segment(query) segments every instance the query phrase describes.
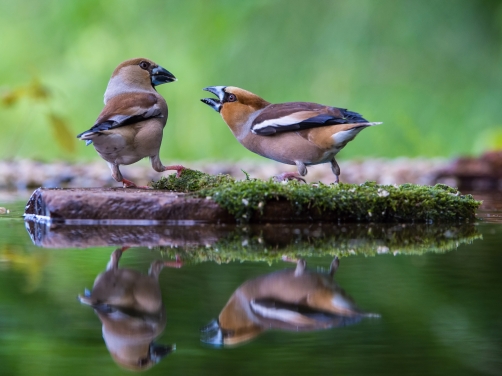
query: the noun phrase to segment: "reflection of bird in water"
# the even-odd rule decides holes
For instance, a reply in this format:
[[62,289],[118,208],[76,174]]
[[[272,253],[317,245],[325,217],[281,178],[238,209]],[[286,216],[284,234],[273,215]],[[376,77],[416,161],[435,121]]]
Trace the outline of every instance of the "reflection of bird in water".
[[161,334],[165,327],[166,321],[165,308],[163,304],[158,278],[163,266],[180,267],[182,262],[171,263],[160,261],[155,261],[151,264],[148,276],[132,269],[119,268],[118,264],[122,254],[127,247],[123,247],[114,251],[105,271],[96,278],[92,292],[86,291],[85,296],[78,296],[81,303],[92,306],[103,324],[103,337],[112,357],[118,365],[128,369],[138,371],[150,368],[175,349],[175,345],[169,346],[155,344],[153,340]]
[[302,331],[317,330],[348,325],[358,322],[365,316],[378,316],[371,314],[366,314],[359,310],[351,298],[334,282],[332,278],[339,264],[339,259],[335,258],[331,264],[328,274],[323,274],[306,270],[306,262],[302,259],[298,260],[296,269],[288,269],[260,276],[246,282],[235,291],[221,312],[218,319],[202,329],[201,341],[215,345],[235,345],[252,339],[267,329],[279,329],[293,331]]

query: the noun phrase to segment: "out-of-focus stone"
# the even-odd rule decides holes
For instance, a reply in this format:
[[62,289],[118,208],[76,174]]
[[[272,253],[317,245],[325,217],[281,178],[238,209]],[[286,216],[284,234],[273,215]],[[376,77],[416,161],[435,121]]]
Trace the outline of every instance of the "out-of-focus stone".
[[[487,152],[479,158],[458,158],[452,162],[445,159],[407,158],[388,159],[378,158],[359,160],[338,161],[341,168],[341,182],[360,184],[370,180],[382,184],[397,184],[410,183],[426,185],[432,185],[439,182],[464,189],[502,190],[502,152]],[[111,177],[107,165],[100,160],[74,164],[58,161],[51,163],[45,163],[29,160],[13,160],[9,161],[0,161],[0,190],[12,190],[21,191],[38,187],[55,188],[119,187],[120,183],[115,182]],[[211,174],[228,174],[237,179],[245,180],[244,170],[253,178],[266,180],[283,172],[294,172],[296,167],[264,160],[222,161],[206,161],[180,162],[187,167]],[[130,166],[120,166],[124,176],[139,185],[146,185],[153,180],[158,180],[167,173],[156,173],[146,159]],[[335,180],[328,164],[308,166],[307,182],[321,182],[329,184]]]
[[471,157],[462,157],[458,158],[442,169],[436,172],[434,180],[438,182],[447,182],[451,184],[455,184],[459,189],[464,190],[486,191],[491,190],[502,190],[502,151],[491,151],[484,154],[477,158]]

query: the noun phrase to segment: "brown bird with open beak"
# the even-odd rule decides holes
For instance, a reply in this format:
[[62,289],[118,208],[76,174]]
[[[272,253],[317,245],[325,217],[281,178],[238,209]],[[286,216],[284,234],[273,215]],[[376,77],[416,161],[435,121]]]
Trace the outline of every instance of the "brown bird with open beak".
[[333,280],[333,276],[339,265],[339,258],[334,258],[327,274],[310,271],[306,268],[306,262],[302,259],[298,260],[296,269],[287,269],[264,275],[247,281],[234,292],[216,320],[202,329],[201,341],[215,345],[236,345],[253,339],[265,330],[276,329],[291,331],[311,331],[344,326],[357,323],[364,317],[378,317],[378,315],[362,312],[353,301]]
[[150,158],[153,169],[158,172],[169,170],[177,170],[178,177],[184,167],[180,165],[164,166],[159,158],[159,152],[168,115],[168,109],[166,101],[154,88],[158,85],[175,81],[175,76],[165,69],[150,60],[143,58],[136,58],[121,63],[113,72],[104,95],[105,106],[93,127],[77,136],[80,140],[85,140],[87,145],[92,143],[98,153],[108,164],[111,170],[113,178],[118,182],[122,182],[124,188],[129,187],[137,187],[134,183],[124,178],[119,169],[119,165],[130,165],[146,157]]
[[250,92],[236,87],[228,86],[214,86],[203,89],[216,95],[219,99],[209,98],[200,99],[205,103],[221,114],[223,118],[238,141],[249,150],[262,156],[283,163],[297,166],[298,173],[284,173],[277,176],[279,180],[290,179],[305,180],[301,177],[307,174],[306,166],[327,163],[331,163],[332,170],[335,176],[335,182],[339,182],[340,169],[335,159],[336,154],[364,128],[381,123],[369,122],[357,113],[344,109],[306,102],[293,102],[277,104],[272,104]]

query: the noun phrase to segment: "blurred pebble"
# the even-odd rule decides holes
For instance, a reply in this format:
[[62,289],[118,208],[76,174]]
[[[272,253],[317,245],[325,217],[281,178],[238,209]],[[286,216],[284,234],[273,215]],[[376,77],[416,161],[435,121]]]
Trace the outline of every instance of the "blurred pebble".
[[[72,164],[65,162],[44,163],[31,160],[13,160],[11,161],[0,161],[0,190],[30,190],[40,187],[54,188],[99,187],[119,187],[122,185],[112,180],[107,164],[100,160],[83,163]],[[369,181],[374,181],[380,184],[401,184],[405,183],[428,184],[434,184],[436,172],[444,169],[450,161],[444,159],[402,158],[395,159],[378,159],[352,160],[339,162],[341,169],[340,181],[346,183],[354,183],[359,184]],[[266,180],[275,175],[285,172],[295,172],[295,167],[267,161],[259,162],[252,160],[234,162],[222,161],[196,161],[181,163],[185,166],[211,174],[228,174],[243,181],[246,177],[242,170],[246,171],[251,177]],[[157,180],[168,173],[161,174],[154,171],[147,160],[129,166],[121,166],[121,170],[124,176],[139,185],[146,185],[153,180]],[[318,182],[328,184],[334,182],[334,177],[328,164],[309,166],[306,180],[311,183]]]

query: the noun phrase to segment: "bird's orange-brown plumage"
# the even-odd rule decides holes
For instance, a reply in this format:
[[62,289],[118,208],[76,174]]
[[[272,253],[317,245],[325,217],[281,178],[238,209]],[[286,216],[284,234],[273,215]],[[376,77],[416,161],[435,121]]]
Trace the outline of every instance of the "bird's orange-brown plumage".
[[[307,172],[306,166],[330,162],[337,182],[340,172],[334,156],[363,129],[376,123],[369,122],[359,114],[345,109],[307,102],[295,102],[272,104],[252,93],[242,89],[230,86],[217,86],[204,89],[218,96],[218,100],[207,98],[201,100],[220,113],[234,135],[243,146],[260,155],[283,163],[297,166],[300,175],[304,176]],[[287,173],[293,177],[298,178],[295,174]]]
[[133,183],[123,177],[119,169],[119,165],[126,165],[134,163],[146,157],[150,158],[154,170],[161,172],[167,170],[175,170],[179,173],[184,167],[178,165],[172,166],[164,166],[160,160],[159,152],[163,136],[163,129],[167,121],[168,109],[166,101],[155,89],[156,85],[175,81],[177,79],[171,73],[150,60],[143,58],[135,58],[121,63],[113,72],[104,95],[105,106],[92,128],[76,136],[89,144],[93,144],[97,152],[108,164],[115,180],[123,183],[123,187],[135,187]]

